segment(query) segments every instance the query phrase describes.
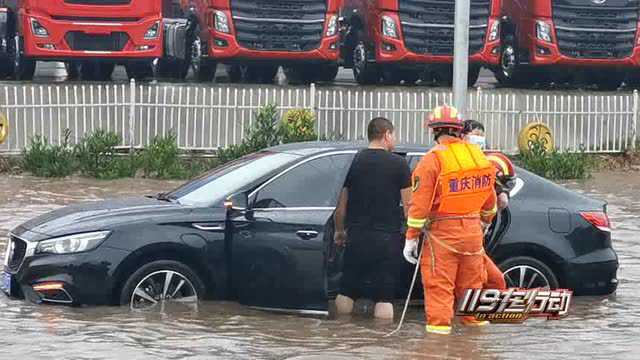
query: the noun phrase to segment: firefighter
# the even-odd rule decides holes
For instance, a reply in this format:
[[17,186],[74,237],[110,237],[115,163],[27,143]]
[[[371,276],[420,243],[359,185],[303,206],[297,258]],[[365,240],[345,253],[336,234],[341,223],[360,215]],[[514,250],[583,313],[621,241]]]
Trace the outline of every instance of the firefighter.
[[[499,212],[508,207],[509,201],[509,192],[512,186],[513,179],[515,178],[515,172],[513,164],[508,157],[501,153],[487,153],[487,158],[494,166],[496,170],[496,179],[495,188],[497,196],[497,207]],[[489,256],[486,253],[484,257],[487,275],[487,279],[483,287],[489,289],[498,289],[502,290],[506,289],[506,283],[502,272]],[[484,225],[488,227],[489,223]]]
[[[427,333],[450,334],[455,299],[461,297],[466,289],[481,288],[486,278],[483,257],[484,253],[482,221],[489,223],[496,214],[495,169],[478,146],[470,144],[462,139],[463,123],[456,109],[445,105],[434,109],[428,119],[428,127],[432,129],[437,145],[421,159],[412,176],[412,186],[413,194],[407,222],[408,227],[403,254],[406,260],[415,264],[420,261],[423,285],[425,296],[426,329]],[[424,228],[426,232],[422,259],[417,259],[418,238]],[[488,324],[465,316],[462,323],[468,325],[483,325]]]
[[402,215],[399,205],[402,200],[406,212],[408,208],[411,195],[411,171],[405,159],[392,152],[395,145],[394,130],[393,124],[386,118],[374,118],[368,125],[369,146],[357,154],[352,163],[339,199],[335,214],[335,230],[334,241],[337,246],[346,246],[340,292],[335,301],[338,314],[348,314],[352,312],[355,299],[362,297],[370,297],[375,302],[374,317],[382,319],[393,319],[393,309],[392,302],[395,298],[396,282],[402,244]]

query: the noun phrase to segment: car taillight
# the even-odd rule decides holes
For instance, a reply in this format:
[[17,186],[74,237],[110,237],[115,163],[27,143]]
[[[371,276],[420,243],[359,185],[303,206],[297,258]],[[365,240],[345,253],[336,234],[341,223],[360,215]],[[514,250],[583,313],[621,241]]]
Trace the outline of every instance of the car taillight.
[[605,212],[580,212],[580,215],[587,221],[600,230],[607,232],[611,232],[611,224],[609,218]]

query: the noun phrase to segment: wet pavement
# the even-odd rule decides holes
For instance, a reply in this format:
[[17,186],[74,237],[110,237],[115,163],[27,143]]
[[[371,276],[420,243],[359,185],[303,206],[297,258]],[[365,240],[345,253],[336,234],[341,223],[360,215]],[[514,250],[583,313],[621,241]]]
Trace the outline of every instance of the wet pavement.
[[[350,358],[401,359],[434,359],[441,358],[464,359],[530,359],[562,357],[598,359],[602,358],[635,359],[640,358],[640,312],[637,307],[640,302],[640,178],[639,174],[610,173],[597,175],[586,183],[567,183],[568,187],[609,202],[609,213],[614,226],[614,246],[620,258],[619,287],[616,296],[576,298],[568,318],[557,321],[534,319],[519,325],[495,325],[481,329],[455,329],[455,335],[448,336],[425,336],[423,315],[420,307],[411,308],[407,323],[399,334],[386,338],[382,336],[394,328],[394,324],[375,321],[366,317],[323,319],[271,314],[249,309],[234,303],[205,302],[195,311],[173,311],[141,313],[117,307],[75,308],[29,304],[23,301],[10,300],[0,293],[0,359],[203,359],[222,358],[299,359],[345,359]],[[48,180],[24,176],[0,175],[0,255],[4,253],[7,232],[25,220],[63,205],[82,200],[96,201],[107,197],[148,194],[171,189],[179,183],[131,179],[106,182],[79,178]]]

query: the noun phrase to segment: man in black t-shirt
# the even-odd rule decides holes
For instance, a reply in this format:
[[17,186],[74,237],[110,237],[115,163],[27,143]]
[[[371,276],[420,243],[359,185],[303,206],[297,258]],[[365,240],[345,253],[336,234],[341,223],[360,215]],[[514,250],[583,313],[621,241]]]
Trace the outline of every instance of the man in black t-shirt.
[[384,118],[374,118],[368,125],[369,146],[357,154],[348,173],[338,204],[335,215],[335,232],[334,239],[337,246],[346,246],[344,258],[343,274],[340,292],[336,299],[336,306],[339,314],[352,313],[354,300],[366,294],[365,285],[370,284],[368,295],[376,303],[374,317],[393,319],[393,307],[391,303],[395,296],[395,282],[398,275],[396,263],[401,254],[403,236],[401,232],[402,216],[399,205],[402,199],[405,211],[409,208],[411,193],[411,172],[405,158],[392,153],[395,144],[393,123]]

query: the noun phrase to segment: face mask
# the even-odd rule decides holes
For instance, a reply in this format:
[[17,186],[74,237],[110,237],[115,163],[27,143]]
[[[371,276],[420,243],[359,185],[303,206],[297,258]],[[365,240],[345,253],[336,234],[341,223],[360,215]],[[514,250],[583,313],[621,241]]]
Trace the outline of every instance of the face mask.
[[468,135],[467,139],[469,143],[474,144],[480,146],[481,149],[484,149],[486,146],[486,139],[484,136],[472,135]]

